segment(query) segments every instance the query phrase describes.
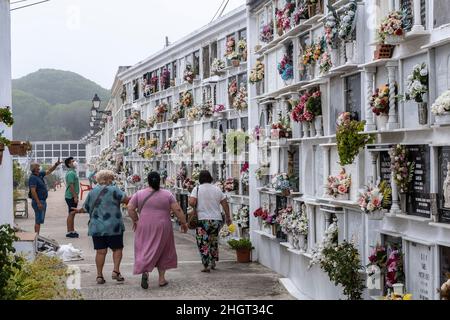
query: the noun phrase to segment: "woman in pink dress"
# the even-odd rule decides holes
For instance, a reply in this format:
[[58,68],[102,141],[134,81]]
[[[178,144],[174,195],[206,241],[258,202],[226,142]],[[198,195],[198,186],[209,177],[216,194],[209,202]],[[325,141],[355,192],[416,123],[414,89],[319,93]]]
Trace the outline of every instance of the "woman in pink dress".
[[140,191],[135,194],[130,201],[128,207],[128,211],[129,215],[133,221],[133,229],[135,232],[135,257],[134,274],[142,274],[141,287],[148,290],[148,281],[149,273],[156,267],[159,273],[159,285],[162,287],[168,284],[165,278],[165,270],[177,268],[177,256],[175,247],[174,234],[171,219],[171,210],[175,213],[181,223],[182,232],[186,233],[188,229],[185,215],[171,192],[160,189],[160,175],[155,172],[151,172],[148,177],[149,188]]

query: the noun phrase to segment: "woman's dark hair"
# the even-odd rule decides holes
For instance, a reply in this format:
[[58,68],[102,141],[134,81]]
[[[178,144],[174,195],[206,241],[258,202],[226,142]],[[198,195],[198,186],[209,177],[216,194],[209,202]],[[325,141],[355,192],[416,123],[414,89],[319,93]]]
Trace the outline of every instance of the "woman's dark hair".
[[148,183],[151,188],[156,191],[158,191],[160,188],[160,184],[161,180],[160,175],[158,172],[150,172],[148,176]]
[[202,170],[199,175],[199,183],[202,184],[207,183],[211,183],[213,182],[213,178],[209,171],[207,170]]

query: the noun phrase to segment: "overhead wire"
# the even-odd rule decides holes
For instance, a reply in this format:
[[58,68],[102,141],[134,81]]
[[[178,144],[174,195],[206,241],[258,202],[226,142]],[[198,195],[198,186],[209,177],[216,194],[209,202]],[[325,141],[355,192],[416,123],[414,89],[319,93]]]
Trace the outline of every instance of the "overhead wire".
[[226,3],[223,8],[219,16],[217,17],[220,18],[221,17],[225,10],[229,2],[229,0],[227,0]]
[[[10,11],[13,11],[29,7],[33,6],[47,2],[51,1],[49,0],[45,0],[41,1],[34,3],[26,5],[25,5],[18,7],[10,9]],[[14,3],[18,3],[22,1],[22,2],[26,0],[22,0]],[[13,2],[12,4],[14,4]]]
[[221,4],[216,12],[213,17],[211,21],[211,22],[214,21],[217,15],[220,11],[226,0],[223,0]]

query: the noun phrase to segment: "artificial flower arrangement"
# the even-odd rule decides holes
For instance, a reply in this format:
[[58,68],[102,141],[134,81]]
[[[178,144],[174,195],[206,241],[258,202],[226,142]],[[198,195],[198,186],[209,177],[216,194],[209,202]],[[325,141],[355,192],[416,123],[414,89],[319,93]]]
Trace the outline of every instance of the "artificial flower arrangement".
[[183,182],[183,189],[188,190],[186,191],[192,192],[193,188],[194,190],[195,185],[195,181],[192,180],[188,178],[186,178]]
[[175,145],[174,141],[170,138],[168,140],[167,139],[163,145],[161,152],[163,154],[171,154],[172,151]]
[[309,223],[306,214],[301,210],[294,210],[292,206],[288,206],[284,209],[281,209],[277,217],[277,223],[280,224],[283,233],[292,235],[296,240],[303,236],[304,238],[309,234],[308,225]]
[[377,244],[369,257],[369,264],[365,267],[375,266],[379,268],[381,272],[386,275],[385,283],[388,288],[393,288],[393,285],[397,283],[403,283],[405,277],[403,267],[403,255],[398,248],[393,248],[389,250],[384,246]]
[[328,14],[324,23],[325,39],[326,43],[330,48],[335,49],[336,49],[338,45],[337,42],[338,30],[339,26],[338,22],[339,18],[338,18],[335,10],[330,14]]
[[144,97],[149,97],[154,91],[153,85],[152,87],[147,79],[144,79],[144,81],[142,85],[142,89]]
[[213,111],[213,113],[219,113],[224,111],[225,110],[225,106],[221,104],[217,104],[219,105],[215,105]]
[[302,57],[303,65],[307,66],[315,63],[314,55],[314,51],[315,45],[313,42],[311,45],[308,45],[304,48]]
[[298,238],[301,236],[305,237],[308,236],[309,230],[309,221],[306,212],[306,207],[303,203],[301,211],[294,211],[294,217],[293,224],[291,230],[293,234],[294,238]]
[[161,122],[164,115],[168,110],[168,106],[165,102],[161,103],[155,107],[155,114]]
[[310,92],[305,92],[300,98],[296,106],[292,109],[291,113],[291,117],[293,121],[302,123],[307,122],[312,122],[314,119],[314,114],[313,114],[306,108],[306,104],[311,96]]
[[266,24],[262,26],[260,36],[260,41],[264,43],[268,43],[272,41],[274,38],[274,23],[275,22],[271,21]]
[[336,197],[348,195],[350,190],[351,184],[351,176],[347,174],[344,168],[342,168],[340,173],[336,176],[330,176],[328,177],[326,187],[325,185],[326,191],[326,195],[327,195],[333,198],[338,198]]
[[201,107],[197,106],[192,106],[194,107],[190,107],[187,111],[187,117],[188,121],[195,121],[200,119],[201,115],[202,112]]
[[314,116],[313,117],[311,121],[315,119],[317,117],[322,116],[322,109],[321,94],[321,90],[317,90],[311,93],[308,99],[305,104],[305,111],[308,112],[307,118],[310,119],[310,115]]
[[247,61],[247,41],[244,39],[240,39],[237,44],[240,54],[242,57],[243,61]]
[[204,117],[208,118],[213,116],[214,112],[214,108],[212,100],[207,100],[206,102],[201,105],[201,115]]
[[285,54],[283,58],[280,63],[279,63],[277,68],[280,75],[283,80],[286,81],[293,79],[294,75],[293,70],[293,64],[292,57],[287,54]]
[[253,129],[252,136],[255,142],[256,141],[260,141],[261,138],[263,134],[263,129],[258,125]]
[[276,220],[277,224],[279,224],[283,233],[287,234],[291,234],[290,229],[292,225],[293,208],[290,204],[285,208],[283,208],[279,210]]
[[179,119],[181,119],[183,115],[183,111],[181,106],[177,105],[177,107],[173,110],[169,120],[173,122],[173,123],[177,123]]
[[190,64],[187,64],[183,76],[184,81],[189,82],[187,83],[192,84],[195,78],[195,75]]
[[448,90],[438,97],[433,105],[432,104],[431,110],[433,114],[438,116],[443,115],[444,115],[450,112],[450,90]]
[[130,176],[127,180],[128,183],[132,184],[136,184],[140,182],[141,182],[141,178],[140,176],[135,174],[135,175]]
[[184,182],[186,180],[187,176],[187,170],[185,166],[181,166],[177,173],[176,179],[178,180],[176,181]]
[[308,9],[305,3],[301,2],[300,2],[295,9],[293,16],[294,25],[296,26],[300,25],[301,21],[301,20],[305,20],[309,18],[308,11]]
[[290,178],[288,174],[284,173],[279,173],[281,174],[276,174],[272,179],[272,187],[276,190],[274,191],[285,193],[290,192],[291,186]]
[[295,4],[294,2],[290,0],[286,0],[286,3],[283,9],[280,9],[276,8],[276,13],[275,11],[277,28],[279,35],[282,35],[283,30],[285,32],[291,29],[291,16],[295,9]]
[[170,79],[171,75],[169,70],[166,68],[164,68],[161,73],[160,79],[162,88],[165,89],[167,89],[170,85]]
[[391,160],[391,168],[392,174],[394,181],[398,187],[400,193],[407,193],[414,174],[415,167],[415,163],[408,161],[408,151],[405,146],[397,145],[390,149],[389,153]]
[[191,92],[189,91],[184,91],[186,92],[182,92],[180,96],[180,105],[185,108],[188,108],[192,106],[193,101],[193,97]]
[[147,127],[149,128],[153,128],[157,122],[157,120],[158,120],[156,115],[153,115],[149,117],[147,121]]
[[285,138],[287,139],[292,138],[292,131],[288,118],[280,117],[279,121],[272,124],[271,131],[271,138],[274,139],[280,139]]
[[387,115],[389,112],[389,108],[390,108],[389,104],[390,100],[389,99],[390,91],[388,85],[385,85],[377,89],[370,99],[370,103],[372,112],[374,113],[378,116],[384,114],[382,115]]
[[237,191],[238,187],[238,182],[236,178],[227,178],[224,184],[224,188],[225,192],[232,192]]
[[233,101],[233,108],[237,110],[238,111],[243,111],[247,109],[248,108],[247,95],[247,90],[245,85],[243,85],[238,92]]
[[265,206],[261,207],[254,211],[253,215],[256,219],[257,218],[261,217],[262,220],[266,220],[267,218],[270,214],[267,205],[263,205]]
[[322,55],[325,51],[326,44],[325,39],[324,37],[317,39],[313,46],[313,54],[312,58],[314,61],[315,62],[320,62],[320,59]]
[[214,185],[219,188],[223,193],[224,191],[224,181],[222,180],[217,180],[215,184]]
[[240,209],[239,207],[239,210],[233,214],[233,221],[241,228],[248,228],[249,226],[249,206],[245,205],[242,205]]
[[402,37],[405,35],[404,24],[404,18],[402,12],[398,11],[394,11],[389,13],[387,17],[382,21],[378,29],[378,35],[380,40],[384,43],[390,37]]
[[175,187],[176,183],[176,179],[175,179],[171,177],[167,177],[165,181],[165,184],[164,185],[166,189],[171,189]]
[[249,80],[251,84],[255,84],[263,80],[264,80],[265,67],[263,63],[259,60],[257,60],[256,63],[255,67],[251,70]]
[[326,73],[333,67],[332,63],[331,56],[328,52],[324,52],[320,58],[319,65],[320,72],[322,75]]
[[217,152],[215,151],[221,152],[223,146],[223,142],[221,138],[222,137],[215,138],[217,137],[213,136],[212,137],[210,140],[206,141],[204,141],[203,148],[204,151],[210,153],[214,155]]
[[193,169],[192,171],[191,178],[195,183],[198,183],[199,181],[200,174],[201,170],[199,166],[197,164]]
[[344,14],[341,18],[340,21],[338,34],[340,39],[346,42],[352,41],[354,37],[353,35],[356,27],[356,20],[357,4],[357,0],[351,0],[344,8]]
[[359,192],[358,203],[362,211],[369,215],[372,215],[378,213],[383,210],[383,201],[384,195],[382,191],[379,186],[375,186],[372,184],[368,184],[363,190]]
[[242,166],[241,170],[240,171],[240,180],[243,186],[248,186],[249,184],[249,166],[248,162],[245,162]]
[[236,42],[234,37],[233,36],[229,36],[226,43],[226,50],[225,57],[229,60],[237,60],[239,59],[239,55],[237,51],[236,53]]
[[426,64],[422,62],[422,64],[414,66],[412,74],[408,76],[406,86],[406,90],[404,98],[405,101],[409,101],[413,100],[418,103],[424,102],[424,95],[428,93],[428,69]]
[[264,176],[269,176],[270,164],[264,164],[259,167],[259,168],[255,170],[255,176],[257,180],[262,180]]
[[245,149],[246,144],[250,142],[250,136],[248,133],[241,130],[233,130],[226,134],[226,143],[227,151],[233,155],[237,156],[241,154]]
[[215,58],[211,66],[211,73],[214,74],[220,74],[226,67],[225,63],[223,60],[216,58]]
[[238,88],[237,81],[238,80],[234,79],[230,82],[228,89],[228,93],[230,98],[234,98],[238,92]]

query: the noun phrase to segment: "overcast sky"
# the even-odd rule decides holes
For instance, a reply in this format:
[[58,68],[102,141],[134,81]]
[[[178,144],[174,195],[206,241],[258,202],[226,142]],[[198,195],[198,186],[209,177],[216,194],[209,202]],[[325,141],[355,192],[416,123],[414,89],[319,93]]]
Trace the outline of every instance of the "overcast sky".
[[[223,0],[51,0],[50,2],[11,12],[12,28],[12,68],[13,78],[18,78],[42,68],[51,68],[72,71],[96,82],[110,90],[118,65],[133,65],[159,50],[163,48],[165,35],[173,42],[209,23]],[[244,4],[246,0],[229,0],[226,13]],[[33,3],[39,0],[30,0],[24,3]],[[11,7],[16,7],[23,4],[19,3]]]

